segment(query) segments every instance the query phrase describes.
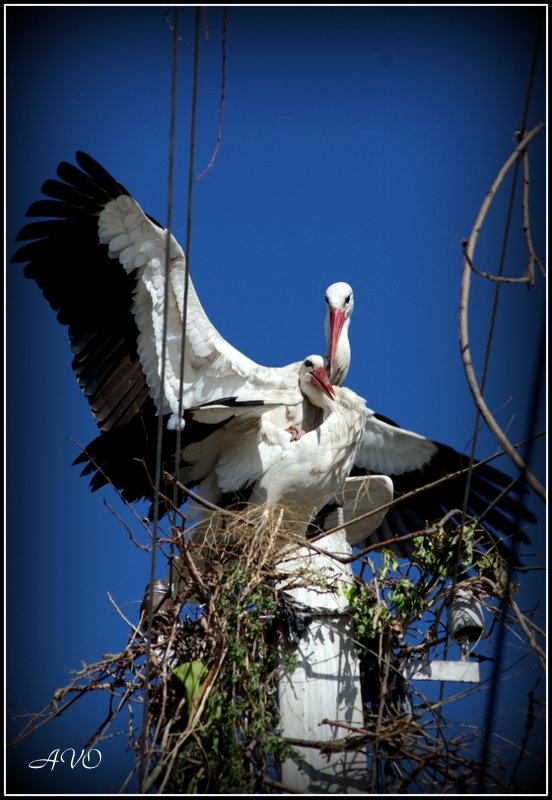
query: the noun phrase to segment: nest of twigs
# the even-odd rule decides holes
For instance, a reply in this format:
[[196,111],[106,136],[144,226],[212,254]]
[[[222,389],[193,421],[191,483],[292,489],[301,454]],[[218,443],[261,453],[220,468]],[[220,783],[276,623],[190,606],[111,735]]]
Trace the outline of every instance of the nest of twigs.
[[[305,539],[305,521],[283,506],[247,506],[208,514],[201,525],[183,533],[174,527],[171,542],[176,554],[172,562],[173,590],[166,580],[166,593],[148,614],[145,603],[140,620],[127,620],[130,632],[128,643],[120,653],[106,655],[97,663],[84,665],[65,688],[57,691],[49,707],[32,716],[20,739],[60,713],[91,691],[105,691],[109,698],[108,714],[85,744],[91,748],[112,734],[113,722],[123,723],[141,771],[141,791],[180,794],[203,793],[265,793],[279,787],[279,765],[295,754],[280,732],[278,710],[278,682],[283,670],[293,671],[287,644],[296,609],[286,601],[288,587],[307,586],[327,592],[322,576],[289,566],[313,546]],[[366,787],[381,787],[380,764],[388,791],[407,792],[414,786],[432,785],[435,773],[442,776],[441,785],[452,787],[473,779],[479,766],[464,756],[473,732],[453,734],[454,758],[443,744],[446,727],[440,704],[430,702],[420,691],[414,695],[397,677],[396,658],[407,651],[420,657],[438,654],[444,643],[443,612],[448,578],[440,575],[442,552],[424,552],[428,570],[411,563],[399,568],[392,556],[379,567],[365,556],[365,567],[369,577],[358,580],[359,591],[350,595],[351,634],[360,653],[364,701],[364,725],[348,729],[342,739],[311,744],[325,754],[355,749],[366,755]],[[505,588],[480,569],[477,576],[463,581],[491,614]],[[544,658],[535,638],[541,634],[522,616],[510,596],[509,603],[521,631],[538,657]],[[420,614],[430,617],[426,635],[416,636]]]

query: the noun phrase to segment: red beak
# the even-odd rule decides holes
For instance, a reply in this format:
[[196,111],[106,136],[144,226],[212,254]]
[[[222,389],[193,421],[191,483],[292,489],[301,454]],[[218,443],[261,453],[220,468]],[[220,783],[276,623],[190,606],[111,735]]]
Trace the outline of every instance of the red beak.
[[333,368],[335,353],[339,340],[345,319],[345,312],[339,309],[330,309],[330,336],[329,365],[330,376],[333,374]]
[[335,397],[335,391],[324,368],[320,367],[311,372],[311,382],[325,393],[333,400]]

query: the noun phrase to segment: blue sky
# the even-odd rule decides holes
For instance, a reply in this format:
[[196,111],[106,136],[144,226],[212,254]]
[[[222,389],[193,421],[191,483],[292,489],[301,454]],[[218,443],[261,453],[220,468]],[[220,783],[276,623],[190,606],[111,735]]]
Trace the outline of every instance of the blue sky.
[[[408,428],[468,453],[475,418],[458,345],[458,308],[462,265],[461,240],[469,235],[482,199],[513,147],[523,110],[538,22],[536,9],[523,7],[307,7],[229,8],[227,47],[227,77],[222,142],[215,166],[194,188],[191,274],[204,307],[219,331],[240,350],[261,364],[281,365],[323,350],[324,291],[332,281],[347,280],[356,292],[351,332],[353,359],[347,382],[373,408]],[[66,333],[37,289],[10,260],[26,210],[62,159],[72,161],[77,148],[90,153],[133,193],[147,213],[166,221],[171,39],[164,7],[11,7],[7,13],[7,393],[7,712],[42,709],[55,689],[66,684],[71,670],[124,647],[128,631],[106,598],[108,590],[131,618],[136,620],[150,565],[102,501],[130,520],[113,491],[92,494],[71,461],[96,434],[95,424],[73,376]],[[503,287],[485,399],[514,442],[524,438],[538,343],[545,323],[544,279],[538,274],[535,288]],[[11,756],[22,789],[43,793],[63,791],[109,793],[118,787],[133,764],[123,737],[106,745],[103,768],[91,772],[28,770],[27,763],[57,747],[77,746],[103,718],[106,706],[92,698],[30,739]],[[220,97],[222,8],[209,7],[200,49],[196,174],[208,164],[216,139]],[[193,26],[193,10],[181,10],[177,117],[175,235],[184,244]],[[532,231],[537,253],[545,255],[545,134],[531,146]],[[477,278],[472,285],[470,336],[476,369],[480,375],[494,287]],[[495,273],[501,244],[510,182],[506,182],[475,252],[480,267]],[[542,35],[527,128],[545,120],[545,49]],[[519,275],[525,267],[518,198],[504,274]],[[544,578],[536,572],[522,584],[521,606],[544,603]],[[545,508],[539,500],[529,499],[540,523],[530,531],[535,554],[545,552]],[[537,678],[533,671],[520,686],[518,729],[522,726],[527,686]],[[483,458],[496,450],[494,439],[483,431],[476,451]],[[534,448],[534,471],[545,480],[544,443]],[[546,426],[542,388],[538,429]]]

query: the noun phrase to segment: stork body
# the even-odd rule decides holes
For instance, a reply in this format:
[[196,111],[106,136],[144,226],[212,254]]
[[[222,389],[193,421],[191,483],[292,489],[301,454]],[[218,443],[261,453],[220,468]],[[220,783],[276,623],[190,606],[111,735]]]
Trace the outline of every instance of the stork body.
[[[226,427],[227,440],[211,473],[215,473],[219,495],[251,488],[250,501],[257,503],[281,503],[308,508],[313,515],[334,497],[351,470],[364,430],[366,414],[365,401],[348,388],[332,386],[324,369],[324,359],[320,356],[309,356],[300,366],[298,384],[301,392],[312,404],[321,410],[323,419],[317,427],[297,437],[269,419],[261,422],[272,402],[278,402],[272,394],[256,405],[253,400],[246,401],[245,416],[231,418]],[[189,414],[194,419],[208,421],[219,407],[210,406],[191,410]],[[184,462],[189,461],[190,453],[184,449],[182,454]],[[237,405],[233,402],[229,409],[234,414]],[[249,433],[244,432],[249,423]]]

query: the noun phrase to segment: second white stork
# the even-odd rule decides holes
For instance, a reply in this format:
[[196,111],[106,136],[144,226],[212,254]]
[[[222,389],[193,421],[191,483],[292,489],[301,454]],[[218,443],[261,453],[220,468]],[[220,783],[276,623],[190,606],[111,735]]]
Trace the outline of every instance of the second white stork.
[[[351,470],[364,432],[367,408],[363,399],[345,387],[335,387],[330,383],[322,356],[312,354],[301,363],[297,390],[322,412],[322,422],[312,430],[296,434],[269,420],[262,425],[263,416],[270,416],[271,407],[297,403],[296,392],[267,393],[263,398],[226,399],[188,411],[187,416],[196,421],[210,424],[223,422],[226,437],[208,473],[196,488],[196,492],[211,502],[219,503],[224,495],[247,492],[248,501],[257,504],[281,503],[289,506],[305,520],[305,524],[335,497]],[[192,446],[181,451],[182,461],[193,469],[194,453],[200,454],[201,447]],[[182,467],[186,483],[187,468]]]

